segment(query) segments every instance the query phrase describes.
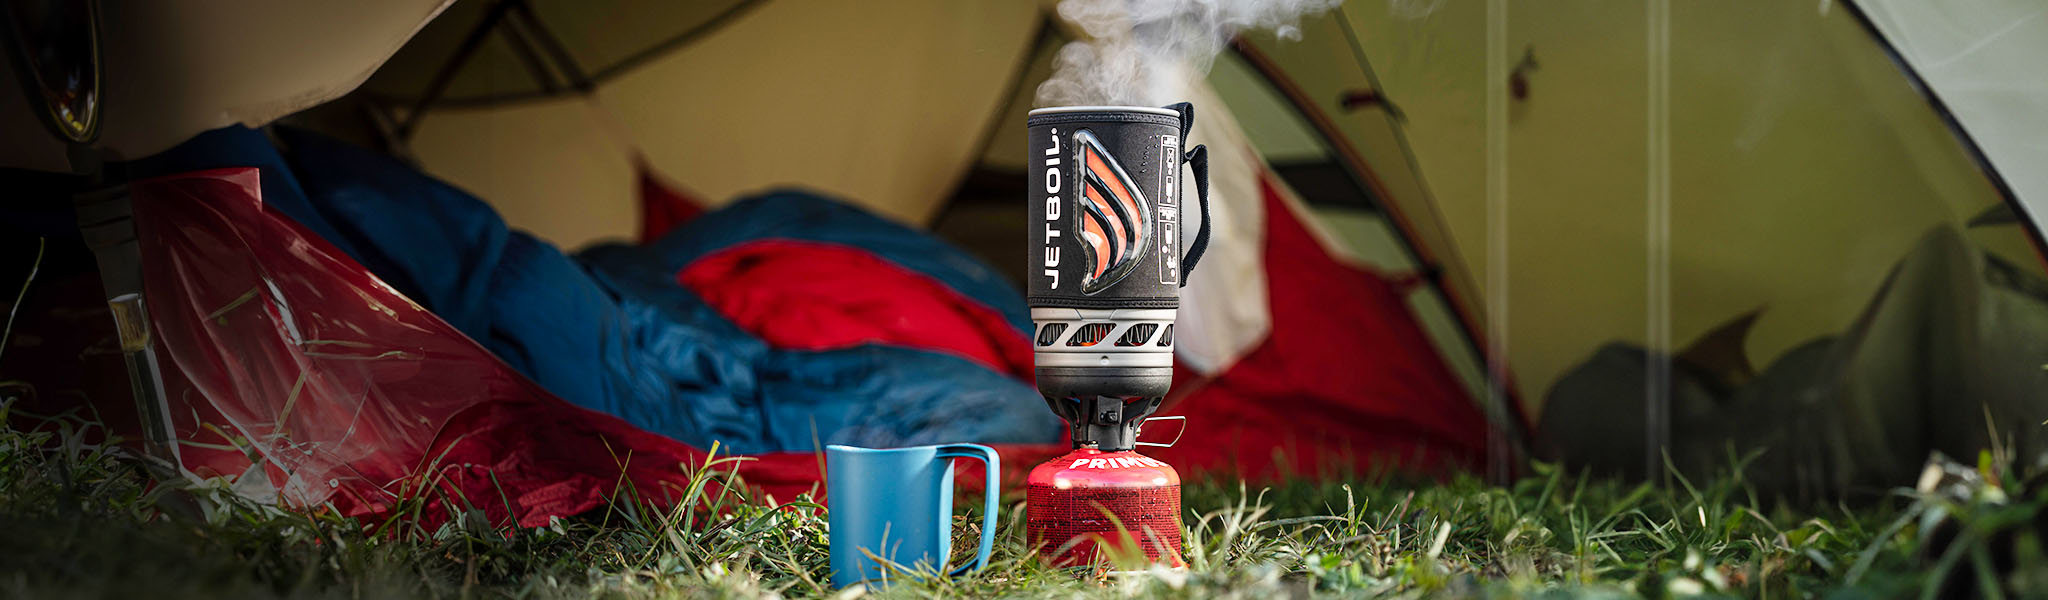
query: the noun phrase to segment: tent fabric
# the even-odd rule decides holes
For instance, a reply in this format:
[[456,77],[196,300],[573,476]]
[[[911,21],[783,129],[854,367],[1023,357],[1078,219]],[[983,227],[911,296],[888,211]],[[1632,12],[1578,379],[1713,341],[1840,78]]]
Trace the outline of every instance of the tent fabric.
[[[1313,473],[1326,468],[1385,466],[1432,472],[1479,468],[1485,456],[1487,421],[1475,401],[1421,327],[1410,304],[1413,275],[1388,273],[1359,259],[1342,238],[1330,232],[1272,170],[1213,86],[1197,82],[1185,92],[1202,110],[1191,141],[1212,146],[1213,241],[1200,269],[1185,288],[1176,331],[1176,388],[1187,395],[1168,400],[1171,413],[1189,416],[1187,435],[1217,442],[1161,452],[1176,464],[1233,467],[1246,474]],[[1288,460],[1276,463],[1269,453],[1281,448]]]
[[1848,9],[1860,11],[1948,112],[2025,209],[2036,232],[2048,228],[2048,172],[2038,167],[2048,160],[2048,149],[2038,141],[2048,137],[2048,64],[2040,60],[2048,51],[2048,6],[2022,0],[1983,1],[1960,4],[1915,2],[1908,0],[1854,0]]
[[[2048,280],[1969,243],[1956,228],[1930,229],[1894,267],[1850,329],[1810,340],[1757,372],[1726,375],[1676,356],[1670,463],[1687,474],[1707,475],[1724,465],[1730,449],[1763,451],[1744,467],[1745,478],[1760,488],[1815,499],[1838,496],[1845,491],[1880,491],[1912,479],[1932,451],[1965,457],[1993,445],[1998,423],[2041,423],[2048,415],[2038,391],[2048,377],[2039,367],[2048,343],[2038,332],[2048,328]],[[1599,473],[1640,475],[1644,416],[1639,403],[1651,350],[1617,343],[1602,349],[1567,373],[1544,410],[1547,427],[1539,441],[1547,453]],[[2048,447],[2039,427],[2017,427],[1998,437],[2020,456]]]
[[[1246,38],[1300,94],[1303,113],[1328,123],[1364,171],[1384,183],[1384,200],[1409,221],[1416,248],[1438,258],[1446,285],[1471,308],[1491,307],[1501,321],[1473,320],[1481,340],[1496,342],[1524,404],[1534,414],[1562,373],[1609,342],[1642,343],[1656,330],[1670,333],[1654,350],[1666,353],[1738,315],[1769,305],[1750,337],[1746,354],[1762,365],[1820,335],[1841,332],[1923,231],[1939,223],[1959,224],[2006,201],[1934,107],[1844,3],[1737,2],[1673,4],[1668,64],[1644,60],[1645,7],[1639,3],[1578,10],[1548,10],[1534,5],[1449,2],[1409,11],[1398,3],[1358,3],[1303,21],[1300,41]],[[2005,19],[1979,20],[1939,3],[1856,1],[1854,6],[1909,5],[1923,27],[2014,25],[2016,31],[1983,52],[2017,43],[2044,20],[2017,21],[2039,6],[1995,1],[1971,9],[2012,8]],[[1669,114],[1669,210],[1651,211],[1644,190],[1655,178],[1644,146],[1657,114]],[[1965,236],[2017,263],[2039,262],[2020,227],[1966,229]],[[2026,112],[2023,89],[2043,78],[2016,75],[1974,88],[1982,99],[2007,98],[2014,111]],[[1401,109],[1400,118],[1376,108],[1344,112],[1329,104],[1348,90],[1375,90]],[[1669,111],[1654,112],[1642,84],[1652,75],[1670,81]],[[1649,284],[1669,280],[1669,320],[1652,329],[1646,312],[1660,309]],[[1533,69],[1514,73],[1526,93],[1506,95],[1496,74],[1512,71],[1527,56]],[[2028,121],[1990,121],[2025,141]],[[1489,23],[1509,22],[1504,39],[1488,41]],[[1652,248],[1668,248],[1669,261],[1653,260]]]
[[[669,49],[599,82],[593,92],[476,106],[435,106],[420,114],[407,145],[427,171],[494,202],[507,217],[565,248],[634,235],[635,162],[645,162],[717,205],[788,185],[804,185],[912,226],[930,223],[972,162],[1044,20],[1036,1],[901,0],[885,3],[775,0],[761,3],[682,46]],[[400,106],[412,107],[488,6],[458,3],[417,37],[363,88]],[[449,93],[470,96],[517,92],[533,83],[504,35],[495,35],[456,74]],[[567,43],[628,44],[633,37],[613,31],[621,17],[574,18],[624,8],[611,3],[560,3],[556,8],[572,17],[547,22]],[[624,18],[631,30],[685,28],[698,21],[683,18],[643,22],[648,10],[663,14],[705,12],[695,3],[653,3]],[[584,202],[560,203],[564,194],[577,194]]]
[[1343,473],[1346,468],[1393,467],[1438,473],[1482,467],[1486,448],[1486,421],[1439,355],[1414,350],[1428,347],[1428,340],[1406,305],[1406,288],[1372,269],[1349,265],[1336,258],[1304,224],[1303,209],[1288,202],[1269,172],[1258,178],[1265,229],[1261,251],[1272,309],[1271,335],[1229,369],[1206,381],[1181,379],[1192,372],[1177,373],[1176,385],[1195,388],[1169,413],[1188,417],[1183,440],[1199,440],[1155,453],[1174,465],[1196,469],[1229,468],[1248,476]]
[[[97,144],[119,158],[134,159],[164,151],[204,131],[235,124],[261,124],[338,97],[353,90],[455,0],[370,0],[341,3],[226,0],[202,3],[110,2],[98,4],[104,82],[100,102],[103,126]],[[13,60],[0,62],[0,118],[0,167],[69,171],[64,147],[44,129],[28,106]]]

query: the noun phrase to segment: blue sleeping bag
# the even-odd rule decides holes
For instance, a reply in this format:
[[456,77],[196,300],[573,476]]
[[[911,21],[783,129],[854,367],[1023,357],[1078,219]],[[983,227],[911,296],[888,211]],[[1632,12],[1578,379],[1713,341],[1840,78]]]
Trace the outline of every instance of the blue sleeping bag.
[[822,443],[885,446],[948,442],[1052,443],[1062,428],[1031,385],[955,355],[879,344],[820,351],[776,349],[733,324],[676,280],[678,271],[706,255],[754,240],[785,239],[846,244],[933,279],[998,312],[1024,333],[1031,325],[1020,295],[982,263],[941,241],[818,195],[786,191],[741,201],[699,217],[649,246],[603,245],[571,258],[545,242],[509,228],[487,203],[385,156],[296,129],[274,128],[277,144],[258,131],[234,126],[206,133],[168,152],[126,165],[138,177],[222,167],[255,166],[261,170],[265,204],[327,239],[391,285],[563,399],[700,448],[717,442],[735,452],[812,451]]

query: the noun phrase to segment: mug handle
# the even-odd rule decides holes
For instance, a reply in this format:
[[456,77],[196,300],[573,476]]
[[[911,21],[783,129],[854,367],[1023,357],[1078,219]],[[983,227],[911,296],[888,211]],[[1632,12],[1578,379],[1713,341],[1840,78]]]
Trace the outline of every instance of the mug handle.
[[[987,446],[976,444],[951,444],[940,446],[936,456],[940,458],[970,458],[982,461],[986,469],[984,520],[977,554],[973,560],[950,572],[948,576],[956,576],[984,568],[991,554],[998,512],[1000,478],[1000,459],[996,451]],[[950,514],[939,514],[941,521],[952,518]],[[940,493],[950,493],[950,490],[941,490]]]

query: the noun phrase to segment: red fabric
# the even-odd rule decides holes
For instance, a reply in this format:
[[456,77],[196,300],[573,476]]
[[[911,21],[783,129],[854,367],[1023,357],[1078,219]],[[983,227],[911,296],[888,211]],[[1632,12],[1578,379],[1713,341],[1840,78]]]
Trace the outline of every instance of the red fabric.
[[[535,390],[536,394],[519,394],[480,403],[448,420],[428,456],[439,457],[439,467],[417,471],[408,481],[416,486],[422,475],[439,478],[433,511],[448,501],[467,498],[494,522],[503,522],[505,502],[497,495],[502,489],[521,526],[542,526],[552,517],[565,517],[601,506],[621,482],[631,486],[628,496],[668,506],[680,497],[690,481],[684,470],[702,467],[707,457],[702,451],[636,427],[614,417],[587,411]],[[814,488],[822,495],[818,458],[810,453],[772,453],[752,456],[732,467],[750,487],[783,502]],[[372,502],[356,511],[365,514],[383,514],[390,506]]]
[[1185,395],[1170,413],[1188,416],[1186,433],[1177,447],[1146,452],[1188,472],[1226,467],[1254,478],[1289,473],[1315,475],[1327,468],[1373,467],[1375,463],[1433,472],[1480,466],[1484,457],[1486,420],[1409,312],[1401,287],[1375,272],[1341,263],[1322,247],[1272,185],[1269,174],[1262,174],[1261,187],[1266,216],[1265,259],[1272,323],[1270,338],[1229,369],[1208,381],[1192,381],[1185,370],[1176,371],[1176,383]]
[[639,202],[642,215],[639,241],[644,244],[653,242],[674,228],[696,218],[704,212],[704,204],[701,200],[679,190],[653,172],[650,167],[641,164],[636,166],[638,180]]
[[851,246],[788,240],[765,240],[735,246],[697,260],[678,273],[678,280],[727,318],[775,347],[808,350],[836,349],[876,343],[948,352],[972,360],[993,370],[1028,380],[1033,376],[1033,358],[1028,339],[997,312],[938,281]]
[[[508,507],[521,525],[532,526],[595,507],[624,479],[645,499],[667,501],[687,482],[680,465],[703,463],[702,451],[560,400],[521,376],[446,323],[391,289],[337,249],[291,220],[262,208],[256,169],[221,169],[138,182],[132,185],[146,297],[167,373],[169,397],[186,439],[221,444],[187,419],[196,418],[241,435],[263,458],[284,503],[305,508],[330,502],[351,516],[382,517],[402,498],[424,494],[434,504],[422,514],[429,526],[448,516],[447,506],[475,506],[495,520],[506,518]],[[814,456],[766,455],[736,467],[749,482],[786,499],[818,479]],[[194,447],[183,454],[189,468],[219,473],[236,472],[235,453]]]

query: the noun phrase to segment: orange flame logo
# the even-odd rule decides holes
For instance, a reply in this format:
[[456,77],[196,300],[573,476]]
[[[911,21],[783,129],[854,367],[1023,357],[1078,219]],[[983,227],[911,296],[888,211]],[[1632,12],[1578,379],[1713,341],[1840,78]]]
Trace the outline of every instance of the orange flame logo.
[[1074,134],[1077,169],[1082,183],[1080,209],[1075,216],[1083,245],[1084,264],[1090,268],[1084,273],[1081,291],[1085,294],[1095,294],[1113,285],[1128,275],[1139,263],[1135,258],[1151,243],[1153,226],[1146,200],[1125,171],[1109,154],[1095,135],[1086,129]]

